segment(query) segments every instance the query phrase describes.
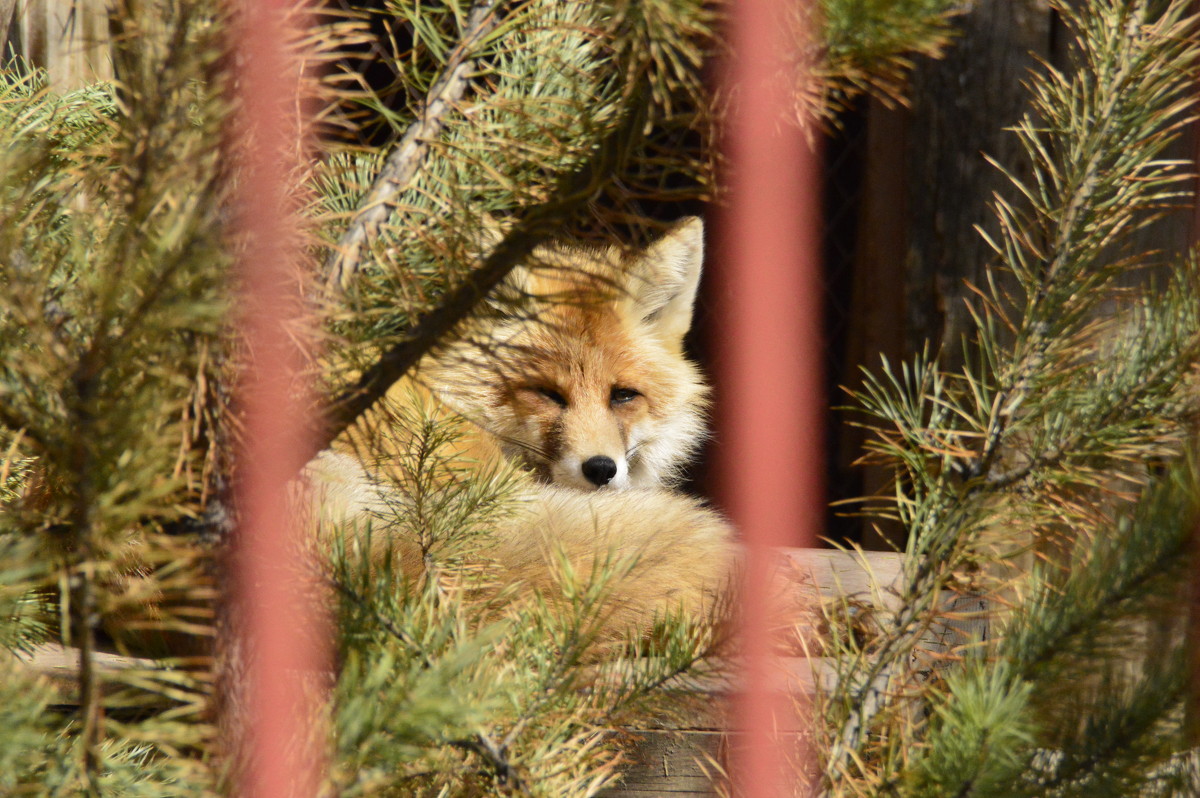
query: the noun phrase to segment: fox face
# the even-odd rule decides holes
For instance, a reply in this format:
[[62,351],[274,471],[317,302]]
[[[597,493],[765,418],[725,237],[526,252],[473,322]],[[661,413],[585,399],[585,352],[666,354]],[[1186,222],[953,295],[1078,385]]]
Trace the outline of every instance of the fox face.
[[539,480],[582,490],[615,490],[671,484],[702,439],[708,392],[695,365],[685,359],[681,342],[690,325],[703,254],[703,224],[695,218],[683,221],[644,251],[629,257],[616,250],[589,251],[560,248],[538,252],[537,265],[521,269],[507,282],[506,291],[525,298],[521,311],[489,321],[444,354],[427,376],[442,400],[494,436],[507,455],[520,459]]

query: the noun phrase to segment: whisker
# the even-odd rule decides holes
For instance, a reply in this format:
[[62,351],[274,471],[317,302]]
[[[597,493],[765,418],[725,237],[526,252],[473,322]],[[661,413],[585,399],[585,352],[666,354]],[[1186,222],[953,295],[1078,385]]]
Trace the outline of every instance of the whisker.
[[502,442],[524,450],[544,462],[552,463],[553,459],[548,451],[536,445],[511,437],[502,434],[491,429],[483,420],[464,415],[462,417],[475,426],[486,433],[492,435]]
[[552,458],[548,452],[537,446],[516,438],[497,434],[496,437],[500,439],[502,442],[507,443],[522,449],[532,454],[546,462],[552,462]]

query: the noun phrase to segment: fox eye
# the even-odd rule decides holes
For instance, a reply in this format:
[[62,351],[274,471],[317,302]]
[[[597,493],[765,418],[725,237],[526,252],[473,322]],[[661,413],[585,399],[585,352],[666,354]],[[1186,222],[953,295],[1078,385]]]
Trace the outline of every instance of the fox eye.
[[566,407],[568,403],[565,397],[559,392],[553,389],[544,387],[540,387],[535,389],[538,394],[561,407]]
[[637,390],[626,388],[613,388],[610,397],[611,404],[623,404],[631,401],[635,398],[641,395]]

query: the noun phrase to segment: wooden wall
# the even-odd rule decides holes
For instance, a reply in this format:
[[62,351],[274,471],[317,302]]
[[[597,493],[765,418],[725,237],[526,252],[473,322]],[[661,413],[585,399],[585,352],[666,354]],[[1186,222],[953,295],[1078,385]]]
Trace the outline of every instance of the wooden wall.
[[59,92],[69,91],[95,81],[112,79],[113,73],[109,50],[108,4],[103,0],[0,0],[0,41],[5,42],[5,60],[14,55],[25,59],[36,66],[46,70],[52,87]]

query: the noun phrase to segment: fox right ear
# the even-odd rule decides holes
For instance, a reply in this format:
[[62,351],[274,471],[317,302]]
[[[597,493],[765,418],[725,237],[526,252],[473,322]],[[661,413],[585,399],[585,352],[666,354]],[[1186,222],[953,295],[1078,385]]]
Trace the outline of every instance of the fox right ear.
[[481,215],[477,221],[469,226],[465,233],[465,240],[470,243],[476,257],[480,260],[487,258],[504,237],[508,226],[490,214],[486,213]]
[[[525,265],[517,265],[486,298],[487,305],[504,316],[519,315],[520,309],[527,303],[530,290],[530,275]],[[510,224],[486,213],[481,215],[476,223],[465,232],[471,254],[481,262],[486,259],[503,239]]]
[[658,240],[647,248],[631,271],[629,290],[645,320],[655,326],[666,340],[679,346],[691,325],[694,304],[702,269],[704,246],[704,222],[698,217],[688,217],[679,222]]

